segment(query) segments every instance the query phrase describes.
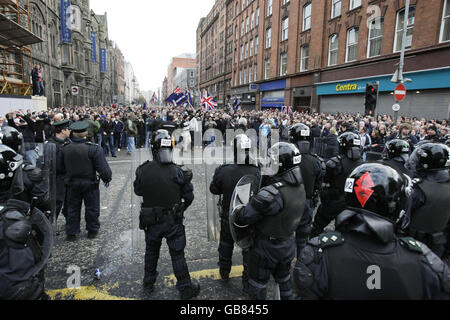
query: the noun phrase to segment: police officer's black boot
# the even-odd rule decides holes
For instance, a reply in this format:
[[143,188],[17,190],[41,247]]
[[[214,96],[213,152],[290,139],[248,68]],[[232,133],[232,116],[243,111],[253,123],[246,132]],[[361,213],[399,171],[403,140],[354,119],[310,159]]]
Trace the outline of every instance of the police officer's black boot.
[[186,288],[185,290],[181,291],[181,300],[189,300],[195,297],[199,294],[200,290],[200,286],[198,282],[192,281],[191,282],[191,287]]
[[149,295],[154,292],[154,284],[152,283],[144,283],[144,290],[145,294]]

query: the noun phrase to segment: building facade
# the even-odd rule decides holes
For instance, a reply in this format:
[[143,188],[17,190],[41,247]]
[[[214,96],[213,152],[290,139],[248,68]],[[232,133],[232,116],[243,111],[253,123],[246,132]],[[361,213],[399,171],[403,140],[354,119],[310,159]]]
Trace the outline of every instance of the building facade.
[[[112,104],[124,91],[123,56],[117,46],[109,39],[107,14],[97,15],[91,10],[89,0],[72,0],[68,1],[70,14],[70,38],[64,38],[61,32],[65,29],[61,22],[68,18],[63,16],[66,8],[64,0],[31,0],[30,5],[32,28],[32,32],[45,41],[33,46],[33,63],[42,65],[45,93],[49,107],[55,107],[67,105],[79,106],[84,105],[94,106]],[[32,70],[27,70],[29,76]]]
[[[168,97],[177,87],[176,79],[182,74],[184,70],[191,69],[195,69],[196,64],[195,55],[193,54],[183,54],[172,58],[170,64],[168,68],[167,82],[167,86],[166,91],[162,94]],[[180,89],[184,89],[183,87]]]
[[[364,112],[365,84],[379,82],[380,96],[376,113],[392,113],[393,93],[396,84],[390,81],[399,62],[405,6],[405,0],[235,0],[223,1],[228,9],[233,8],[233,30],[231,87],[230,96],[240,95],[243,108],[254,109],[280,107],[286,105],[294,106],[296,110],[309,110],[327,112]],[[450,88],[450,0],[412,0],[408,19],[405,65],[405,76],[413,81],[406,84],[408,92],[407,98],[401,103],[401,115],[445,118],[449,116]],[[220,18],[225,10],[218,10],[221,1],[216,1],[212,12],[201,21],[197,33],[197,62],[199,70],[198,87],[207,89],[215,85],[214,76],[215,70],[220,68],[221,60],[216,58],[215,40],[219,37],[214,31],[219,31]]]
[[234,1],[230,0],[217,0],[208,15],[200,20],[197,30],[197,55],[196,59],[197,69],[197,88],[202,91],[207,90],[209,94],[213,96],[219,107],[225,107],[229,101],[231,96],[233,52],[233,45],[234,25],[233,20],[235,16]]

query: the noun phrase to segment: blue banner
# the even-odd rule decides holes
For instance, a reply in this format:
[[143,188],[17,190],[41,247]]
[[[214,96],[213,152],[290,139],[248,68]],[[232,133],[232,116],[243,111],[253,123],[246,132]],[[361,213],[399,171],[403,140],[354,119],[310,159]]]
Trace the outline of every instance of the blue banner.
[[91,32],[91,42],[92,42],[91,46],[92,58],[92,62],[95,63],[97,62],[97,48],[96,44],[97,40],[97,33],[95,32]]
[[107,69],[107,62],[106,49],[102,49],[101,47],[100,52],[100,72],[102,73],[106,73]]
[[70,7],[71,5],[70,0],[61,0],[61,15],[60,13],[61,21],[61,42],[64,43],[71,43],[71,14]]

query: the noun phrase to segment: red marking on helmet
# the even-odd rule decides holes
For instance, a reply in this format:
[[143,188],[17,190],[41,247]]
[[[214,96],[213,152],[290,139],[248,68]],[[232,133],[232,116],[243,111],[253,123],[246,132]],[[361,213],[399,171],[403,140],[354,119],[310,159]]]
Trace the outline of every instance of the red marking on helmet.
[[363,209],[370,198],[374,192],[373,187],[375,186],[369,172],[367,172],[356,182],[356,186],[354,189],[357,197],[362,207]]

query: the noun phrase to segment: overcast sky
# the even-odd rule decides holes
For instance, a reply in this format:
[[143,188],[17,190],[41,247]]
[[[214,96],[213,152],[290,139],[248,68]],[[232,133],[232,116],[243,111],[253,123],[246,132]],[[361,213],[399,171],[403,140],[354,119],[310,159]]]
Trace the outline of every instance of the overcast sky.
[[118,44],[127,61],[131,62],[140,85],[140,90],[156,90],[162,86],[163,79],[167,74],[167,69],[172,57],[185,53],[196,53],[196,30],[201,17],[205,17],[212,8],[215,0],[91,0],[90,5],[96,14],[103,14],[107,11],[108,17],[109,37]]

